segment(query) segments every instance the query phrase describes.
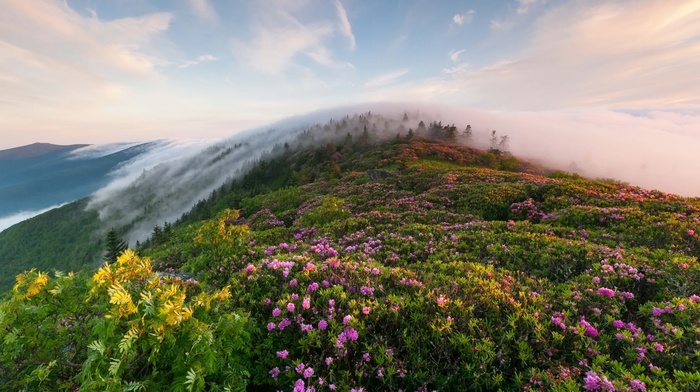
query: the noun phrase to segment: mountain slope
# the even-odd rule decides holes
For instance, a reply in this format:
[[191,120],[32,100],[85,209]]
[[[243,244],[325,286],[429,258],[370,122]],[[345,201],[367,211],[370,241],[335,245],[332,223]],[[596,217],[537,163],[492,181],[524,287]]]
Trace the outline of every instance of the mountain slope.
[[72,153],[86,145],[61,146],[38,143],[28,146],[0,151],[0,216],[5,216],[24,211],[35,211],[85,197],[103,186],[109,181],[108,174],[121,164],[147,151],[151,144],[143,144],[125,149],[108,155],[96,157],[83,157]]
[[128,252],[93,275],[48,277],[34,272],[19,277],[17,289],[0,304],[0,333],[9,336],[0,350],[0,388],[17,389],[49,382],[62,388],[176,390],[244,389],[253,390],[490,390],[698,390],[700,382],[697,342],[700,338],[700,238],[700,201],[609,181],[597,181],[558,172],[549,173],[498,150],[486,151],[448,143],[434,127],[433,140],[404,134],[390,140],[361,137],[319,147],[285,151],[257,162],[247,176],[238,177],[198,204],[175,225],[157,229],[139,251],[143,257]]

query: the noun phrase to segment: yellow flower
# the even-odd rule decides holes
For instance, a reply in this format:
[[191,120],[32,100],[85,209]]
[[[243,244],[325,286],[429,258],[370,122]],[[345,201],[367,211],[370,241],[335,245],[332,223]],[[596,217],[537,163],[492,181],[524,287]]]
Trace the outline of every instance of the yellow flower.
[[48,274],[39,272],[36,279],[32,283],[27,290],[26,298],[30,298],[36,295],[40,292],[42,288],[46,286],[48,282]]

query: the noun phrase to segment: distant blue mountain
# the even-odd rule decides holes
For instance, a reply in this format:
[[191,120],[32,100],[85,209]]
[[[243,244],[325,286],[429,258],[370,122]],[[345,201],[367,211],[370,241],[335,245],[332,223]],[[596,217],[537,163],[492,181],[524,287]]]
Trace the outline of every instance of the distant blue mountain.
[[105,185],[109,180],[108,174],[120,165],[147,151],[153,143],[146,143],[128,147],[113,153],[101,156],[86,154],[76,154],[75,151],[89,145],[69,145],[65,146],[43,143],[36,143],[29,145],[0,151],[0,217],[12,215],[22,211],[35,211],[82,198],[89,195]]

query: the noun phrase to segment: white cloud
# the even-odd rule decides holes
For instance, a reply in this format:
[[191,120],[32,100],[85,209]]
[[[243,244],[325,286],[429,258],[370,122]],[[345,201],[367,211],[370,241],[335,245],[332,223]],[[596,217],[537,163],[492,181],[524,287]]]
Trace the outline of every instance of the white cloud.
[[516,0],[519,6],[518,5],[517,13],[522,14],[528,12],[531,6],[535,5],[539,3],[544,3],[548,0]]
[[188,5],[194,14],[201,22],[212,25],[217,25],[219,22],[219,18],[217,13],[210,1],[211,0],[187,0]]
[[[251,5],[251,14],[250,19],[252,38],[245,40],[236,39],[233,43],[234,54],[240,62],[260,72],[275,75],[280,74],[287,69],[292,67],[299,68],[294,59],[301,54],[312,60],[318,65],[342,68],[348,64],[334,60],[327,43],[338,30],[336,22],[325,14],[320,15],[309,8],[313,5],[303,1],[294,2],[279,0],[269,0]],[[349,24],[340,23],[340,34],[354,41]]]
[[469,10],[462,13],[456,14],[453,17],[453,23],[457,25],[461,25],[468,24],[472,21],[474,16],[476,12],[473,10]]
[[364,83],[364,87],[371,88],[383,86],[391,84],[396,81],[409,72],[409,70],[405,68],[390,72],[380,75],[371,79]]
[[700,68],[700,3],[695,0],[681,0],[670,2],[663,0],[639,0],[634,2],[620,1],[579,2],[574,1],[552,8],[537,20],[528,45],[506,61],[500,61],[459,75],[452,83],[460,83],[463,89],[481,97],[485,106],[500,108],[546,109],[596,106],[622,108],[662,107],[699,104]]
[[142,82],[158,76],[158,68],[167,64],[157,49],[158,37],[168,29],[173,15],[169,13],[155,13],[142,16],[117,19],[106,21],[100,20],[94,12],[89,16],[80,15],[63,2],[48,0],[8,0],[0,2],[0,83],[0,129],[9,129],[30,122],[51,120],[60,117],[82,118],[98,114],[100,107],[122,99],[127,84],[136,81]]
[[465,49],[462,49],[458,51],[453,50],[449,52],[448,53],[449,58],[450,56],[451,61],[455,62],[459,61],[459,58],[462,53],[465,52]]
[[201,55],[199,56],[194,60],[187,61],[180,65],[179,68],[186,68],[205,62],[209,62],[216,61],[219,59],[214,56],[209,54],[205,55]]
[[340,33],[347,38],[350,44],[350,48],[354,50],[356,45],[355,38],[353,34],[351,25],[348,18],[347,13],[340,0],[335,0],[335,4],[339,19],[340,23]]

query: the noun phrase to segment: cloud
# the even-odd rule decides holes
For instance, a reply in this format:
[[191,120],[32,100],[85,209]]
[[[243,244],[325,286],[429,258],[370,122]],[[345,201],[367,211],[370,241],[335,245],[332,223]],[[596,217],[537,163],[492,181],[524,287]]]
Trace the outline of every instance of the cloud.
[[355,38],[353,34],[351,25],[348,18],[347,13],[340,0],[335,0],[335,4],[339,19],[340,23],[340,33],[347,38],[350,44],[350,48],[354,51],[356,44]]
[[214,56],[209,54],[205,55],[201,55],[199,56],[194,60],[187,61],[180,65],[179,68],[186,68],[205,62],[210,62],[219,60]]
[[[320,10],[314,9],[319,5],[301,1],[268,0],[251,4],[250,27],[252,37],[247,40],[235,39],[233,43],[234,54],[239,61],[261,73],[277,75],[290,68],[303,68],[299,62],[299,55],[311,60],[317,65],[338,68],[346,68],[347,63],[335,60],[331,54],[328,43],[337,32],[349,39],[354,47],[354,38],[342,4],[336,2],[335,13],[331,16],[322,6]],[[335,19],[338,15],[341,19],[340,27]]]
[[453,23],[457,25],[461,25],[468,24],[472,21],[474,16],[476,12],[475,10],[469,10],[462,13],[456,14],[453,17]]
[[635,2],[619,1],[579,2],[573,1],[550,9],[537,19],[526,47],[504,59],[459,75],[450,83],[459,83],[465,91],[483,98],[478,102],[489,107],[533,110],[593,106],[623,108],[699,105],[700,67],[700,3],[694,0],[680,0],[673,2],[662,0],[640,0]]
[[459,57],[464,51],[465,53],[465,49],[462,49],[458,51],[452,50],[449,52],[448,53],[449,58],[450,56],[451,61],[455,62],[459,61]]
[[157,78],[160,68],[168,63],[159,52],[159,37],[168,30],[173,15],[169,13],[152,13],[141,16],[102,21],[94,12],[87,16],[80,15],[65,3],[51,0],[7,0],[0,3],[0,129],[17,129],[29,123],[34,124],[40,119],[43,127],[56,118],[64,118],[68,112],[73,119],[100,115],[101,108],[123,99],[127,84]]
[[211,25],[217,25],[219,22],[219,17],[210,0],[187,0],[187,4],[196,17],[202,22]]
[[535,5],[539,3],[544,3],[548,0],[516,0],[519,6],[518,7],[517,12],[518,14],[522,14],[527,13],[531,6]]
[[370,88],[379,87],[391,84],[405,75],[410,71],[406,68],[403,68],[380,75],[371,79],[364,83],[364,87]]

